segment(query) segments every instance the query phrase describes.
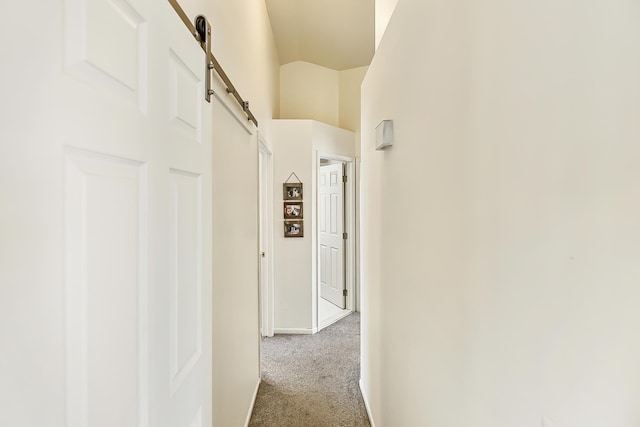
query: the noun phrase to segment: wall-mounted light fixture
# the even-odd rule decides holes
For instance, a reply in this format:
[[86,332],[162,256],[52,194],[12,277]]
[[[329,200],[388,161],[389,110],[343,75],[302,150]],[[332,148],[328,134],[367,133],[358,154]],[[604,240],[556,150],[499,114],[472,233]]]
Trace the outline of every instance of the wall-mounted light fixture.
[[389,148],[393,145],[393,120],[382,120],[376,128],[376,150],[385,150]]

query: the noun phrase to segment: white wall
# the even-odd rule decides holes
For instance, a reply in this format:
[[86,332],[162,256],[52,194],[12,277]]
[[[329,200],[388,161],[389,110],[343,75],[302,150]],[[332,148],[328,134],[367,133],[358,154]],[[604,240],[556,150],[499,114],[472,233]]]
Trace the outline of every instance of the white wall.
[[[258,131],[249,123],[232,96],[228,95],[214,73],[214,88],[229,109],[214,99],[214,274],[214,325],[213,361],[214,426],[225,427],[244,426],[259,379],[258,257]],[[272,146],[271,119],[279,113],[279,62],[264,2],[249,0],[185,0],[180,2],[190,17],[205,13],[212,25],[212,51],[243,98],[249,101],[251,110],[258,120],[260,135],[268,146]]]
[[[317,326],[314,303],[316,282],[315,265],[315,248],[316,170],[317,154],[331,154],[349,157],[354,157],[355,139],[353,132],[347,131],[312,120],[273,120],[273,134],[274,154],[273,159],[274,181],[274,261],[275,327],[276,333],[312,333]],[[282,185],[293,171],[304,184],[303,191],[304,238],[285,238],[283,223],[283,196]]]
[[312,124],[312,148],[316,153],[347,157],[354,157],[354,133],[350,131],[335,127],[315,121],[310,121]]
[[[368,67],[360,67],[352,69],[337,71],[314,64],[298,61],[281,66],[281,76],[280,119],[311,119],[354,132],[355,140],[354,154],[350,156],[360,157],[360,88]],[[356,271],[356,309],[359,309],[359,271]],[[354,235],[357,239],[358,231],[358,223],[356,219],[355,231]],[[355,251],[358,258],[359,240],[357,240]],[[358,191],[356,191],[356,205],[359,206]],[[312,313],[313,319],[317,317]]]
[[[363,222],[362,369],[363,388],[377,427],[426,425],[539,427],[544,415],[560,427],[639,426],[640,358],[639,309],[640,204],[637,195],[640,182],[637,166],[640,155],[640,21],[636,3],[619,0],[606,3],[550,0],[517,5],[496,0],[482,3],[405,0],[399,3],[364,81],[362,103]],[[373,150],[373,130],[381,119],[394,119],[395,146],[385,153]]]
[[346,70],[338,71],[307,62],[299,61],[280,66],[280,119],[309,119],[318,121],[357,133],[360,125],[360,87],[368,67],[360,67]]
[[[312,123],[308,120],[274,120],[273,131],[274,154],[273,158],[274,184],[273,194],[274,243],[274,323],[276,331],[284,329],[295,329],[301,332],[310,332],[312,327],[311,304],[312,289],[311,284],[312,259],[311,254],[311,233],[310,220],[312,169],[312,149],[311,145]],[[294,171],[303,184],[304,238],[284,238],[283,213],[283,192],[282,185]],[[293,176],[291,182],[297,182]]]
[[357,133],[360,127],[360,101],[361,95],[360,88],[367,71],[368,66],[340,71],[339,74],[339,128],[350,130]]
[[383,37],[385,31],[397,4],[399,0],[375,0],[375,26],[374,30],[375,38],[375,48],[377,49]]
[[287,119],[314,119],[335,126],[339,126],[339,73],[331,69],[302,61],[298,61],[280,66],[280,118]]

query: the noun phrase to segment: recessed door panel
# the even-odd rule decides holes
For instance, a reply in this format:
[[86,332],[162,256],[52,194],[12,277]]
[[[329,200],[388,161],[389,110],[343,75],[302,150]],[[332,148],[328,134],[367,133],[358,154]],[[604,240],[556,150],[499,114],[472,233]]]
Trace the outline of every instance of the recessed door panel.
[[67,323],[67,367],[68,417],[70,426],[145,426],[147,369],[146,358],[147,333],[146,266],[146,184],[145,167],[138,162],[88,152],[70,151],[66,155],[65,170],[65,204]]
[[323,213],[319,216],[320,230],[321,233],[326,233],[327,231],[327,215],[323,212],[326,212],[327,206],[327,194],[320,194],[320,206],[319,208],[321,213]]
[[327,266],[331,279],[330,285],[334,290],[338,291],[342,290],[341,286],[342,282],[338,279],[340,274],[338,266],[339,267],[338,259],[341,251],[339,247],[332,247],[330,250],[329,262]]
[[146,113],[148,77],[147,70],[148,53],[147,36],[147,25],[140,2],[128,0],[67,0],[66,16],[67,34],[67,64],[74,73],[96,85],[100,86],[110,92],[117,93],[137,104]]
[[179,170],[170,170],[170,279],[171,287],[170,296],[171,364],[172,390],[176,389],[196,364],[202,353],[202,270],[201,180],[199,175]]
[[[338,178],[339,174],[338,171],[331,171],[330,174],[330,181],[331,187],[335,187],[337,184],[339,180]],[[341,170],[340,172],[340,177],[341,175]]]
[[188,138],[197,143],[201,143],[202,98],[203,94],[202,81],[185,63],[176,52],[170,50],[170,116],[172,124],[176,130],[183,132]]
[[339,213],[341,212],[341,205],[342,201],[339,194],[333,193],[330,196],[330,208],[329,215],[330,227],[330,231],[331,235],[335,237],[339,233],[339,229],[341,229],[342,218],[339,217]]
[[321,284],[326,285],[329,283],[328,272],[329,271],[328,266],[328,247],[322,243],[320,246],[320,280]]

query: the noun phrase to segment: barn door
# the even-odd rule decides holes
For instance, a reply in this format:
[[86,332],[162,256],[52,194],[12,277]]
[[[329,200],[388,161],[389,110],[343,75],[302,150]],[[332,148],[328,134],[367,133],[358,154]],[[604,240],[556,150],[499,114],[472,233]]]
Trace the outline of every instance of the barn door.
[[2,39],[7,41],[1,100],[6,120],[0,131],[3,151],[1,173],[3,207],[0,280],[0,309],[4,316],[0,337],[10,350],[0,367],[1,426],[196,426],[211,424],[211,199],[211,109],[204,99],[204,53],[165,0],[66,0],[62,2],[13,2],[0,6],[3,19]]

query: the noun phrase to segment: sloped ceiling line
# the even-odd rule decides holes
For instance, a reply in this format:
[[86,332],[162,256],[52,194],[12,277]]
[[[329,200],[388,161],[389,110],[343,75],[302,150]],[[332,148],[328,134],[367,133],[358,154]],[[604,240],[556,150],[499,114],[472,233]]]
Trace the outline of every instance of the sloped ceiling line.
[[265,0],[271,23],[274,36],[280,59],[281,65],[296,61],[305,61],[337,70],[344,70],[369,65],[374,52],[375,37],[374,32],[374,0]]

